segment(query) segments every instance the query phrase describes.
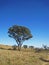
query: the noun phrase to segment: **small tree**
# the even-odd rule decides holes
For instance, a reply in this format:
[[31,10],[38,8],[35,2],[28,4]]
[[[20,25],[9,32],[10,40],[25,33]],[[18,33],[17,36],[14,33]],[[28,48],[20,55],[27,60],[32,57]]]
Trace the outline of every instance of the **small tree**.
[[27,46],[27,45],[23,45],[23,46],[26,50]]
[[33,49],[35,47],[33,46],[29,46],[29,48]]
[[8,29],[8,31],[9,37],[14,38],[16,41],[18,45],[18,50],[20,51],[22,45],[24,41],[29,39],[32,38],[32,35],[30,31],[27,27],[15,25],[11,27]]
[[47,45],[43,45],[43,47],[46,51],[47,49]]

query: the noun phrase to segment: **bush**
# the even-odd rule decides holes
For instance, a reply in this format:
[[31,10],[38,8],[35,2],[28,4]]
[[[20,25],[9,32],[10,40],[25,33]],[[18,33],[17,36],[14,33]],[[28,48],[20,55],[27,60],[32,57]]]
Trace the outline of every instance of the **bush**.
[[37,52],[37,53],[41,51],[41,49],[39,48],[35,48],[35,52]]
[[28,46],[27,45],[23,45],[24,48],[26,49]]
[[17,46],[15,45],[12,46],[13,50],[16,50]]
[[10,47],[8,50],[12,50]]
[[33,46],[29,46],[29,48],[33,49],[35,47]]

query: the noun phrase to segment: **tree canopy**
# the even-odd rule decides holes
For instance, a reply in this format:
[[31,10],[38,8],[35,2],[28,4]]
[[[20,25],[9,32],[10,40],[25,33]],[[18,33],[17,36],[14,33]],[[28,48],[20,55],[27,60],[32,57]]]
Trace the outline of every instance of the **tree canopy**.
[[8,31],[9,37],[14,38],[16,41],[18,45],[19,51],[21,46],[24,41],[29,39],[32,38],[32,35],[30,31],[27,27],[15,25],[14,25],[8,29]]

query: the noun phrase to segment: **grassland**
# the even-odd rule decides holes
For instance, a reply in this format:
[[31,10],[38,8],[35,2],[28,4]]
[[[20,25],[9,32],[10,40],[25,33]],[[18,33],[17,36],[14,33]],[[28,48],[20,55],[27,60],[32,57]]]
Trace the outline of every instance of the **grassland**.
[[[46,52],[35,53],[35,51],[34,50],[31,50],[31,49],[29,50],[29,49],[18,51],[17,50],[7,50],[8,48],[13,48],[11,46],[4,46],[4,45],[0,45],[1,48],[3,48],[3,49],[0,49],[0,65],[49,65],[49,62],[42,61],[40,58],[49,59],[49,53],[46,53]],[[5,48],[5,49],[4,49]]]

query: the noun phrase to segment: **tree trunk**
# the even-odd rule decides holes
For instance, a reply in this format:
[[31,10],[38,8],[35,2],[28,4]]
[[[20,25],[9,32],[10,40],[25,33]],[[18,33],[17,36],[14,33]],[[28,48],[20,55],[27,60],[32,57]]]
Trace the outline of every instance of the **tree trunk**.
[[18,49],[20,52],[21,48],[21,45],[19,43],[18,45]]

